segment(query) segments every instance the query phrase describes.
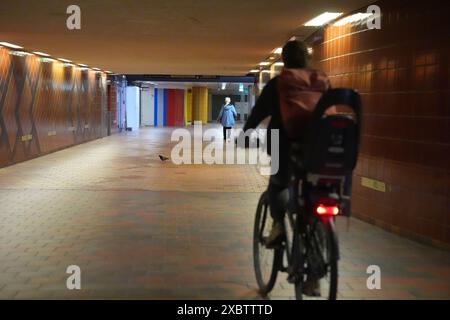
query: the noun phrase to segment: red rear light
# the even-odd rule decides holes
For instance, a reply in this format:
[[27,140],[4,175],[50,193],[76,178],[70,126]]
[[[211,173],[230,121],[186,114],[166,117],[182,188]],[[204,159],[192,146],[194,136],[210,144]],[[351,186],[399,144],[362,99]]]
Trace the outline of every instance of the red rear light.
[[316,213],[319,215],[330,215],[335,216],[339,214],[339,207],[335,205],[329,205],[319,204],[316,208]]

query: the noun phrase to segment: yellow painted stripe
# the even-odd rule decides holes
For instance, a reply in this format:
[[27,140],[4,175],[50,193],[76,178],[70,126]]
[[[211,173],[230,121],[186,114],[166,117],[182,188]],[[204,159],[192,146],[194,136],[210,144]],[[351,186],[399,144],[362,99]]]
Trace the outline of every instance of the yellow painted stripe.
[[192,121],[200,121],[205,124],[208,119],[208,87],[192,87]]

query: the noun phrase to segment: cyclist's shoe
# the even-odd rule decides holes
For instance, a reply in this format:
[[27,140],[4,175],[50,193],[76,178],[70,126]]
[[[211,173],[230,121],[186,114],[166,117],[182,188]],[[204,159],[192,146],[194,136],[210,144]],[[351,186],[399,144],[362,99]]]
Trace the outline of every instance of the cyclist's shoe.
[[313,277],[308,277],[304,284],[303,289],[303,294],[314,297],[319,297],[321,296],[320,289],[320,283],[319,279],[311,278]]
[[271,249],[273,249],[279,247],[284,237],[284,231],[283,226],[281,222],[274,222],[271,231],[269,235],[265,240],[265,244],[266,248]]

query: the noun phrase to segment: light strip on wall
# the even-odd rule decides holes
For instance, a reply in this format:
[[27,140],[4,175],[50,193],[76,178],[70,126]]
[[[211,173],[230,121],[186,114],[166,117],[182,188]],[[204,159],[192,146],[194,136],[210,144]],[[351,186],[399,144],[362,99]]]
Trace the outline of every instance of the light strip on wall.
[[325,12],[320,15],[312,19],[304,24],[304,26],[306,26],[317,27],[322,26],[335,19],[342,15],[344,13],[329,12]]
[[282,52],[282,47],[280,47],[273,50],[274,55],[275,54],[276,54],[280,55]]
[[21,56],[21,57],[33,55],[33,54],[23,51],[10,51],[11,56],[12,55]]
[[14,49],[23,49],[23,47],[21,47],[21,46],[6,42],[0,42],[0,46],[2,46]]
[[258,65],[262,66],[266,66],[270,65],[270,62],[260,62],[260,64]]
[[[36,54],[37,55],[43,57],[42,61],[45,62],[50,63],[55,61],[55,59],[51,57],[52,56],[48,54],[43,52],[37,51],[33,51],[35,52],[31,53],[24,51],[12,51],[9,53],[15,55],[20,56],[24,56]],[[7,42],[0,42],[0,46],[1,46],[13,49],[23,49],[23,47],[18,45]],[[58,58],[59,61],[64,62],[64,66],[68,67],[69,66],[75,66],[73,65],[71,60],[60,58]],[[88,68],[88,66],[84,64],[78,64],[79,68],[83,70]],[[101,69],[97,68],[92,69],[101,72]],[[111,73],[113,72],[109,71],[106,73],[113,74]]]
[[55,61],[55,59],[44,57],[42,58],[42,62],[49,63],[51,63]]
[[369,17],[373,15],[372,13],[358,13],[351,15],[341,19],[334,23],[334,26],[344,26],[344,25],[358,22],[368,18]]
[[37,51],[33,52],[34,54],[45,57],[50,57],[50,55],[46,53]]

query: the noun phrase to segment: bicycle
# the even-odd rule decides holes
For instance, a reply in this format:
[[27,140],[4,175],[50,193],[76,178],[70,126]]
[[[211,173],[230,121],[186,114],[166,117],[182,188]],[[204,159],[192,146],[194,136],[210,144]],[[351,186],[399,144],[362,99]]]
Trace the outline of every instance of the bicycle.
[[[297,142],[292,144],[290,158],[292,177],[289,188],[285,191],[287,200],[283,203],[286,210],[284,224],[284,239],[280,245],[274,249],[267,249],[265,241],[271,226],[268,222],[270,208],[267,191],[261,195],[257,208],[254,227],[253,244],[254,265],[256,278],[261,294],[266,295],[274,288],[279,271],[288,273],[288,283],[295,284],[295,299],[302,300],[304,295],[304,286],[310,277],[319,281],[320,296],[332,300],[337,299],[339,247],[335,224],[336,216],[350,216],[351,174],[356,165],[360,140],[361,104],[359,93],[350,89],[331,89],[322,96],[313,114],[311,125],[304,143]],[[345,105],[353,111],[353,115],[345,114],[325,116],[325,111],[332,106]],[[261,254],[271,254],[269,261],[263,261]],[[264,267],[268,267],[268,272],[264,275]]]

